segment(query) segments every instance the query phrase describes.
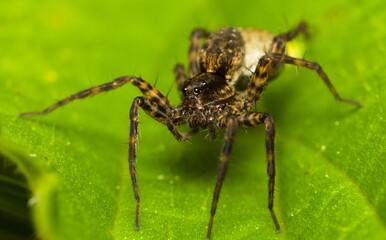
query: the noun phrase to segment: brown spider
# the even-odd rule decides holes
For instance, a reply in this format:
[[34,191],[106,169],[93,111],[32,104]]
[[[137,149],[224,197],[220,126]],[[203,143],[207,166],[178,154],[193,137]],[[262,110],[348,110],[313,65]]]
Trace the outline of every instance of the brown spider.
[[[136,97],[133,101],[130,111],[130,132],[128,160],[134,195],[136,202],[135,228],[139,230],[140,202],[140,197],[135,166],[139,119],[138,108],[140,107],[151,117],[165,125],[178,141],[184,141],[196,134],[201,129],[208,129],[211,137],[216,139],[218,127],[225,130],[225,137],[218,164],[217,181],[214,191],[206,239],[211,239],[212,227],[222,184],[227,170],[228,162],[237,128],[242,127],[247,128],[265,124],[265,135],[268,181],[268,207],[277,231],[281,230],[273,209],[275,175],[274,142],[275,132],[272,117],[268,113],[260,112],[251,112],[269,81],[279,74],[284,63],[300,66],[315,70],[319,75],[337,100],[360,106],[361,103],[341,98],[322,69],[319,64],[302,59],[294,58],[286,55],[286,43],[301,33],[307,34],[307,25],[301,22],[297,27],[288,32],[274,36],[266,31],[247,28],[240,28],[224,27],[215,32],[210,33],[202,29],[196,29],[191,33],[189,53],[189,79],[186,75],[184,67],[180,64],[176,65],[174,71],[179,93],[183,103],[173,108],[169,100],[161,92],[139,77],[127,76],[116,78],[111,82],[84,90],[62,100],[40,112],[23,113],[18,116],[39,115],[46,114],[67,103],[74,100],[94,95],[120,87],[129,82],[139,88],[145,97]],[[241,92],[235,90],[235,83],[247,77],[249,86]],[[177,126],[182,124],[188,124],[192,130],[188,133],[180,133]],[[201,45],[202,38],[207,38],[205,42]]]

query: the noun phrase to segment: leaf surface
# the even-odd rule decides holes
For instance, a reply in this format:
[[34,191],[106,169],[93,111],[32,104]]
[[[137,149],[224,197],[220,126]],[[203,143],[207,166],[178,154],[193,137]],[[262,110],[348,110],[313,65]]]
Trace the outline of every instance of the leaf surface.
[[[72,103],[46,116],[17,118],[19,112],[41,110],[61,99],[79,91],[123,75],[141,76],[165,93],[171,88],[170,99],[175,104],[179,103],[174,83],[172,69],[177,62],[187,63],[188,36],[193,28],[202,27],[213,30],[226,25],[263,28],[278,33],[286,31],[302,20],[309,22],[313,37],[309,42],[300,37],[294,41],[293,49],[305,50],[304,58],[316,61],[321,64],[341,96],[362,102],[362,109],[335,101],[315,72],[290,66],[268,87],[257,109],[271,113],[275,121],[277,137],[276,145],[277,167],[275,207],[282,229],[282,233],[276,233],[267,207],[267,184],[263,129],[239,129],[215,219],[212,239],[386,239],[386,188],[384,98],[385,60],[385,4],[381,1],[368,2],[340,0],[315,4],[307,1],[285,1],[252,3],[244,0],[233,3],[218,1],[194,1],[185,5],[166,0],[161,3],[117,1],[113,3],[85,1],[69,1],[59,4],[47,0],[38,5],[31,1],[0,2],[0,55],[0,153],[5,164],[14,164],[25,178],[31,193],[29,203],[37,236],[42,239],[204,239],[215,181],[217,161],[222,142],[221,138],[213,142],[205,139],[207,132],[203,132],[189,142],[178,143],[165,128],[140,111],[140,137],[137,168],[142,202],[140,231],[134,231],[134,201],[127,163],[128,115],[130,102],[141,93],[132,86],[126,86],[109,93]],[[9,191],[15,190],[6,181],[23,181],[1,177],[0,185]],[[1,201],[11,202],[9,195],[1,195]]]

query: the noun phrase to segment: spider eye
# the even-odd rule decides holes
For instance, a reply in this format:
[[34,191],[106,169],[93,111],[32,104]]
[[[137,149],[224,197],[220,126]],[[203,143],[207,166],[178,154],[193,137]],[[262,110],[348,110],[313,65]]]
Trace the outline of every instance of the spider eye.
[[200,93],[200,89],[198,88],[194,88],[193,91],[194,94],[197,95]]
[[187,89],[188,88],[183,88],[182,91],[183,95],[186,95]]

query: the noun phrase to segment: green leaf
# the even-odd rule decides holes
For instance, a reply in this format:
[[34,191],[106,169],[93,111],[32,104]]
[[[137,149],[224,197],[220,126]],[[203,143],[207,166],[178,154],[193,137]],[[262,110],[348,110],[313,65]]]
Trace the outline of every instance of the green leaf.
[[[276,147],[277,167],[275,208],[283,232],[276,233],[267,205],[267,184],[263,129],[239,129],[215,219],[212,239],[386,239],[386,192],[384,97],[385,62],[386,12],[385,3],[379,0],[369,2],[341,0],[314,3],[307,1],[248,2],[197,1],[181,4],[173,2],[115,1],[111,3],[97,1],[35,2],[24,0],[0,3],[0,89],[0,152],[3,164],[13,164],[24,177],[31,192],[29,203],[36,236],[41,239],[204,239],[215,181],[217,161],[222,142],[221,138],[213,142],[205,139],[206,131],[189,142],[178,143],[162,125],[140,112],[140,133],[137,168],[142,202],[140,231],[134,231],[134,201],[127,163],[128,111],[132,99],[141,93],[130,85],[109,93],[72,103],[46,116],[17,118],[18,113],[43,109],[56,101],[86,88],[103,83],[121,75],[139,75],[151,83],[157,80],[157,87],[164,93],[173,88],[169,96],[174,105],[179,103],[174,83],[172,69],[177,62],[187,63],[188,36],[193,28],[202,27],[213,30],[226,25],[257,27],[280,33],[288,30],[302,20],[309,22],[313,37],[309,42],[299,37],[291,48],[305,50],[304,57],[321,64],[341,96],[362,102],[362,108],[335,101],[316,73],[306,69],[290,67],[268,87],[257,109],[271,113],[275,121],[277,136]],[[1,190],[7,193],[20,192],[20,199],[27,199],[18,186],[24,186],[23,180],[7,176],[0,178]],[[24,220],[29,214],[14,207],[9,211]],[[10,194],[1,194],[0,201],[14,206]]]

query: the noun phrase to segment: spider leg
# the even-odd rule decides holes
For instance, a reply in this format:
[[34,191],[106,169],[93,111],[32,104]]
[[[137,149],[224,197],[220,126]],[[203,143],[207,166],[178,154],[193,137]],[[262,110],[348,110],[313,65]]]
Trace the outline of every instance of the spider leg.
[[340,97],[340,96],[330,81],[326,74],[318,63],[302,59],[294,58],[286,55],[280,54],[270,54],[266,56],[276,62],[280,62],[288,64],[292,64],[292,65],[305,67],[312,70],[315,70],[317,73],[322,79],[333,95],[336,100],[339,101],[348,103],[353,104],[358,106],[362,106],[361,103],[347,99],[344,99]]
[[256,70],[252,76],[252,80],[246,96],[247,100],[251,101],[255,101],[260,98],[262,92],[268,81],[270,73],[272,72],[272,66],[277,63],[281,63],[292,64],[292,65],[305,67],[309,69],[315,70],[322,79],[332,93],[336,100],[352,104],[359,106],[363,106],[358,102],[341,98],[340,96],[330,81],[326,74],[318,63],[302,59],[295,58],[282,54],[275,53],[271,53],[266,55],[259,59]]
[[124,76],[115,79],[111,82],[110,82],[83,90],[62,100],[40,112],[34,112],[22,113],[18,115],[20,116],[43,115],[49,113],[57,108],[70,102],[77,99],[81,99],[86,97],[95,95],[104,92],[118,88],[129,82],[136,86],[141,90],[145,97],[153,102],[157,102],[161,106],[165,108],[170,107],[171,105],[168,99],[161,93],[155,88],[141,78],[130,76]]
[[212,140],[215,140],[217,137],[217,133],[216,126],[213,124],[209,124],[211,125],[208,125],[209,134]]
[[302,33],[307,37],[309,37],[308,27],[306,23],[304,22],[300,22],[297,26],[297,27],[285,33],[280,34],[275,36],[273,39],[269,52],[272,53],[285,53],[286,43],[291,40],[297,36],[301,33]]
[[238,124],[236,117],[232,116],[227,118],[226,126],[226,130],[224,143],[222,148],[218,166],[217,175],[217,180],[214,192],[213,197],[210,215],[210,219],[209,221],[207,235],[206,239],[210,239],[213,225],[214,217],[216,210],[219,197],[222,185],[227,169],[228,162],[232,147]]
[[203,29],[196,29],[191,32],[190,40],[190,44],[188,56],[189,62],[189,69],[190,77],[192,77],[200,73],[200,67],[198,61],[198,55],[200,48],[201,45],[200,40],[209,36],[210,33]]
[[139,228],[140,204],[140,197],[136,171],[135,165],[136,161],[136,156],[138,137],[138,131],[139,119],[138,108],[140,107],[150,116],[158,121],[167,125],[169,129],[178,140],[182,141],[187,139],[198,133],[198,128],[192,129],[189,133],[185,134],[180,133],[172,123],[168,119],[166,113],[167,110],[148,99],[144,97],[136,97],[133,101],[130,110],[130,121],[129,144],[129,167],[133,190],[136,203],[135,218],[135,229],[138,230]]
[[138,87],[145,97],[138,97],[134,99],[130,111],[129,157],[129,167],[134,195],[136,202],[135,229],[139,230],[140,201],[140,197],[135,166],[139,119],[138,116],[138,107],[140,107],[149,115],[158,121],[168,126],[168,128],[178,140],[185,140],[191,137],[198,132],[198,128],[186,134],[181,134],[176,127],[167,116],[167,112],[171,111],[171,105],[168,99],[159,91],[141,78],[129,76],[125,76],[123,77],[117,78],[111,82],[87,89],[79,92],[71,96],[66,98],[51,106],[41,112],[22,113],[18,116],[41,115],[46,114],[65,104],[66,104],[76,99],[80,99],[117,88],[129,82]]
[[[290,41],[302,33],[308,38],[309,36],[308,27],[306,23],[304,22],[300,22],[295,28],[285,33],[279,34],[274,37],[270,46],[267,54],[271,53],[275,53],[286,54],[286,44],[289,40]],[[270,64],[269,71],[269,75],[268,82],[274,80],[280,73],[283,68],[284,63],[278,62],[273,62]]]
[[259,99],[260,99],[262,93],[269,80],[269,73],[271,73],[276,65],[272,63],[270,59],[266,57],[268,55],[266,55],[262,57],[258,61],[255,72],[252,74],[251,79],[250,85],[246,91],[245,99],[249,102],[255,102]]
[[274,192],[275,180],[275,166],[274,145],[275,131],[272,117],[266,113],[258,113],[252,112],[238,118],[240,127],[255,127],[262,124],[265,124],[265,136],[266,152],[267,164],[268,186],[268,208],[270,212],[277,231],[280,232],[280,226],[277,219],[273,209]]
[[190,132],[186,133],[182,133],[178,131],[177,127],[171,121],[167,121],[165,124],[168,128],[168,129],[178,141],[183,141],[187,140],[198,133],[199,132],[199,128],[193,128]]
[[187,76],[186,75],[184,66],[181,64],[177,64],[174,69],[174,72],[177,85],[179,95],[182,100],[184,96],[183,95],[182,90],[184,82],[187,80]]
[[140,204],[140,197],[138,184],[137,179],[137,175],[135,166],[136,160],[136,156],[138,136],[138,130],[139,120],[138,107],[140,106],[143,108],[147,106],[145,97],[138,97],[133,100],[130,111],[130,121],[129,144],[129,154],[128,158],[130,174],[134,193],[134,197],[136,201],[135,220],[135,229],[139,231],[139,226]]

